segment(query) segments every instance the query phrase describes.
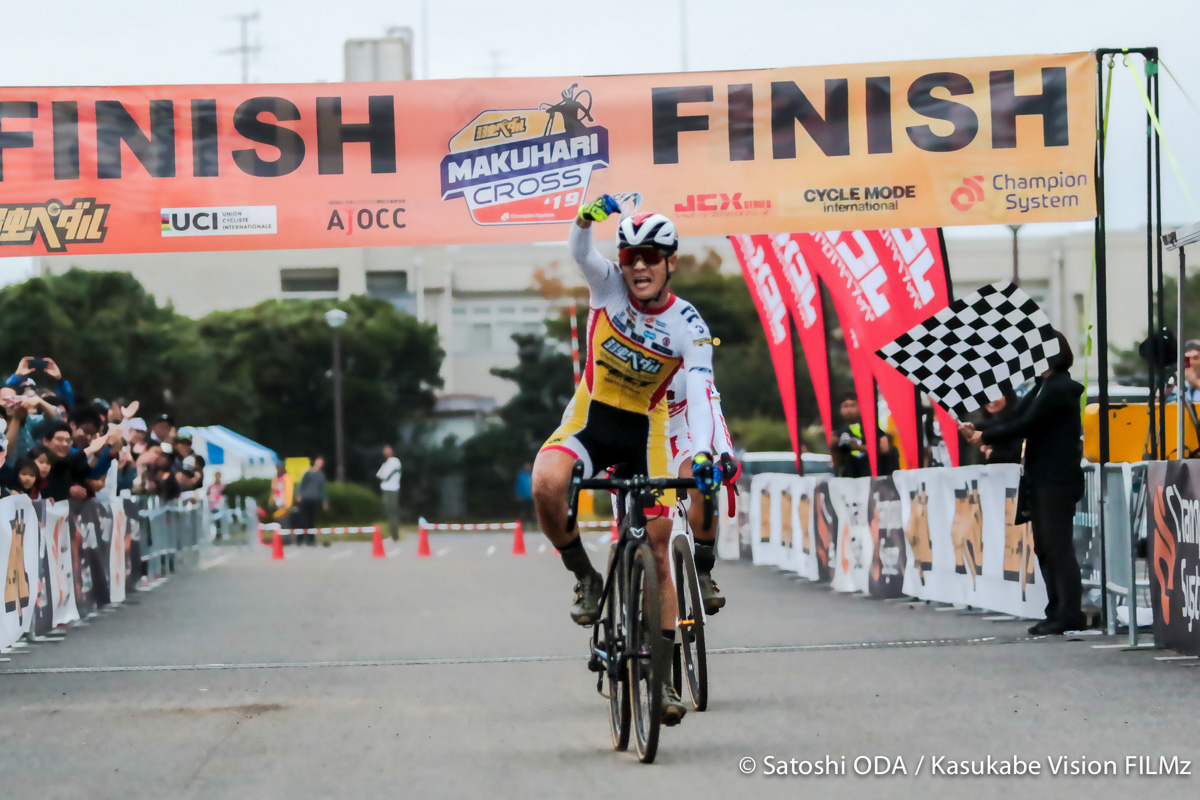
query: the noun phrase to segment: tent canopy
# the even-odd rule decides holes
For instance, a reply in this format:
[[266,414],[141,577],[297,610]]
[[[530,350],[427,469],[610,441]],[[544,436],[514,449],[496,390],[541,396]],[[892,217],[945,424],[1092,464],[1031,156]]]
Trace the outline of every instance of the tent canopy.
[[180,429],[180,435],[191,435],[193,442],[193,449],[204,457],[206,462],[205,473],[207,483],[216,472],[221,472],[223,480],[227,481],[241,478],[274,477],[279,458],[275,451],[223,426],[213,425],[202,427],[185,427]]

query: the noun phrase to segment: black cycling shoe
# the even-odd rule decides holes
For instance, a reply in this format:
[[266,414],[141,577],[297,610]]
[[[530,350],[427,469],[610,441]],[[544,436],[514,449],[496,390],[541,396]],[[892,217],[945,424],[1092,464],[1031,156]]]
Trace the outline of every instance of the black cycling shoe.
[[592,626],[598,618],[601,598],[603,589],[603,581],[597,574],[588,579],[580,581],[575,584],[575,599],[570,611],[571,620],[581,626]]
[[672,684],[666,682],[663,686],[662,694],[661,721],[663,725],[672,726],[679,724],[688,711]]
[[699,572],[697,577],[704,611],[707,615],[715,615],[727,603],[711,574],[707,572]]

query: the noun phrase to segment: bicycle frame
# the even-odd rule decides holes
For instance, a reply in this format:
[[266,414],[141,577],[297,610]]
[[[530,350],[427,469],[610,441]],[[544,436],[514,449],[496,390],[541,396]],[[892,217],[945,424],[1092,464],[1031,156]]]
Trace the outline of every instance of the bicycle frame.
[[[683,491],[695,487],[694,479],[651,479],[646,477],[590,479],[583,479],[584,466],[582,461],[576,461],[572,471],[568,502],[567,532],[575,529],[579,491],[586,489],[617,490],[618,539],[614,555],[606,573],[597,620],[594,624],[588,668],[598,674],[598,691],[603,695],[603,678],[617,679],[631,658],[649,657],[623,652],[623,643],[614,630],[609,630],[605,611],[615,599],[617,569],[628,570],[627,552],[647,538],[647,522],[645,506],[654,503],[666,491],[675,490],[678,503]],[[706,497],[706,507],[711,508],[711,499]],[[603,641],[600,636],[602,627],[604,631]],[[624,523],[632,515],[628,525]]]

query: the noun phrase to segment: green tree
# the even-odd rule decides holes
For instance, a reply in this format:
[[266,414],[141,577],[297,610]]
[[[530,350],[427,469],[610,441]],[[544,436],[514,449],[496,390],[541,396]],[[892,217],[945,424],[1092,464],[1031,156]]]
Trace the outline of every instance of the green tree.
[[[1195,313],[1195,309],[1200,309],[1200,273],[1194,272],[1185,278],[1183,289],[1184,315],[1183,335],[1178,337],[1180,345],[1190,339],[1200,339],[1200,314]],[[1139,357],[1136,345],[1127,350],[1113,347],[1113,375],[1148,380],[1148,368],[1146,362]],[[1163,294],[1166,326],[1175,332],[1178,306],[1178,279],[1173,277],[1164,276]]]
[[81,401],[94,397],[140,399],[146,414],[170,411],[184,424],[203,424],[220,421],[235,427],[249,423],[250,414],[242,398],[250,386],[222,376],[214,348],[201,337],[197,322],[176,313],[171,306],[161,307],[129,273],[71,270],[61,275],[35,278],[0,290],[0,365],[10,372],[25,355],[53,357]]
[[529,334],[513,334],[518,350],[518,364],[511,368],[493,368],[491,373],[517,384],[517,394],[498,411],[500,424],[475,435],[464,444],[461,463],[467,486],[468,511],[475,515],[494,516],[501,511],[511,512],[516,509],[515,478],[523,463],[532,462],[539,448],[555,429],[574,390],[570,357],[554,351],[551,341],[542,336]]
[[244,400],[253,411],[250,435],[283,455],[311,455],[320,451],[332,462],[334,441],[331,331],[323,317],[335,305],[348,313],[347,323],[339,330],[342,352],[344,415],[348,474],[364,480],[378,467],[379,446],[396,438],[398,426],[428,414],[434,405],[433,389],[442,385],[438,374],[443,356],[435,326],[421,323],[380,299],[356,296],[342,302],[307,300],[266,301],[250,308],[211,313],[199,322],[200,334],[215,350],[223,379],[248,387]]

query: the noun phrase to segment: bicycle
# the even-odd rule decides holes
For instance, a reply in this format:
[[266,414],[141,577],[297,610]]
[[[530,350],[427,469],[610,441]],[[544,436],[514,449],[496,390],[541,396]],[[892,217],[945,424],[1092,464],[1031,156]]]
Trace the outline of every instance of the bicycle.
[[[662,682],[668,677],[668,643],[660,633],[661,606],[653,553],[647,536],[645,506],[654,504],[664,492],[674,489],[678,495],[696,485],[695,479],[653,479],[638,475],[628,478],[583,479],[583,461],[575,461],[569,486],[567,532],[575,530],[579,493],[583,488],[617,491],[618,539],[611,547],[601,596],[600,615],[593,626],[588,664],[589,670],[597,673],[597,692],[609,701],[610,732],[615,751],[627,750],[631,731],[634,735],[639,761],[650,764],[656,756],[661,722]],[[704,510],[708,521],[713,513],[712,494],[706,494]]]

